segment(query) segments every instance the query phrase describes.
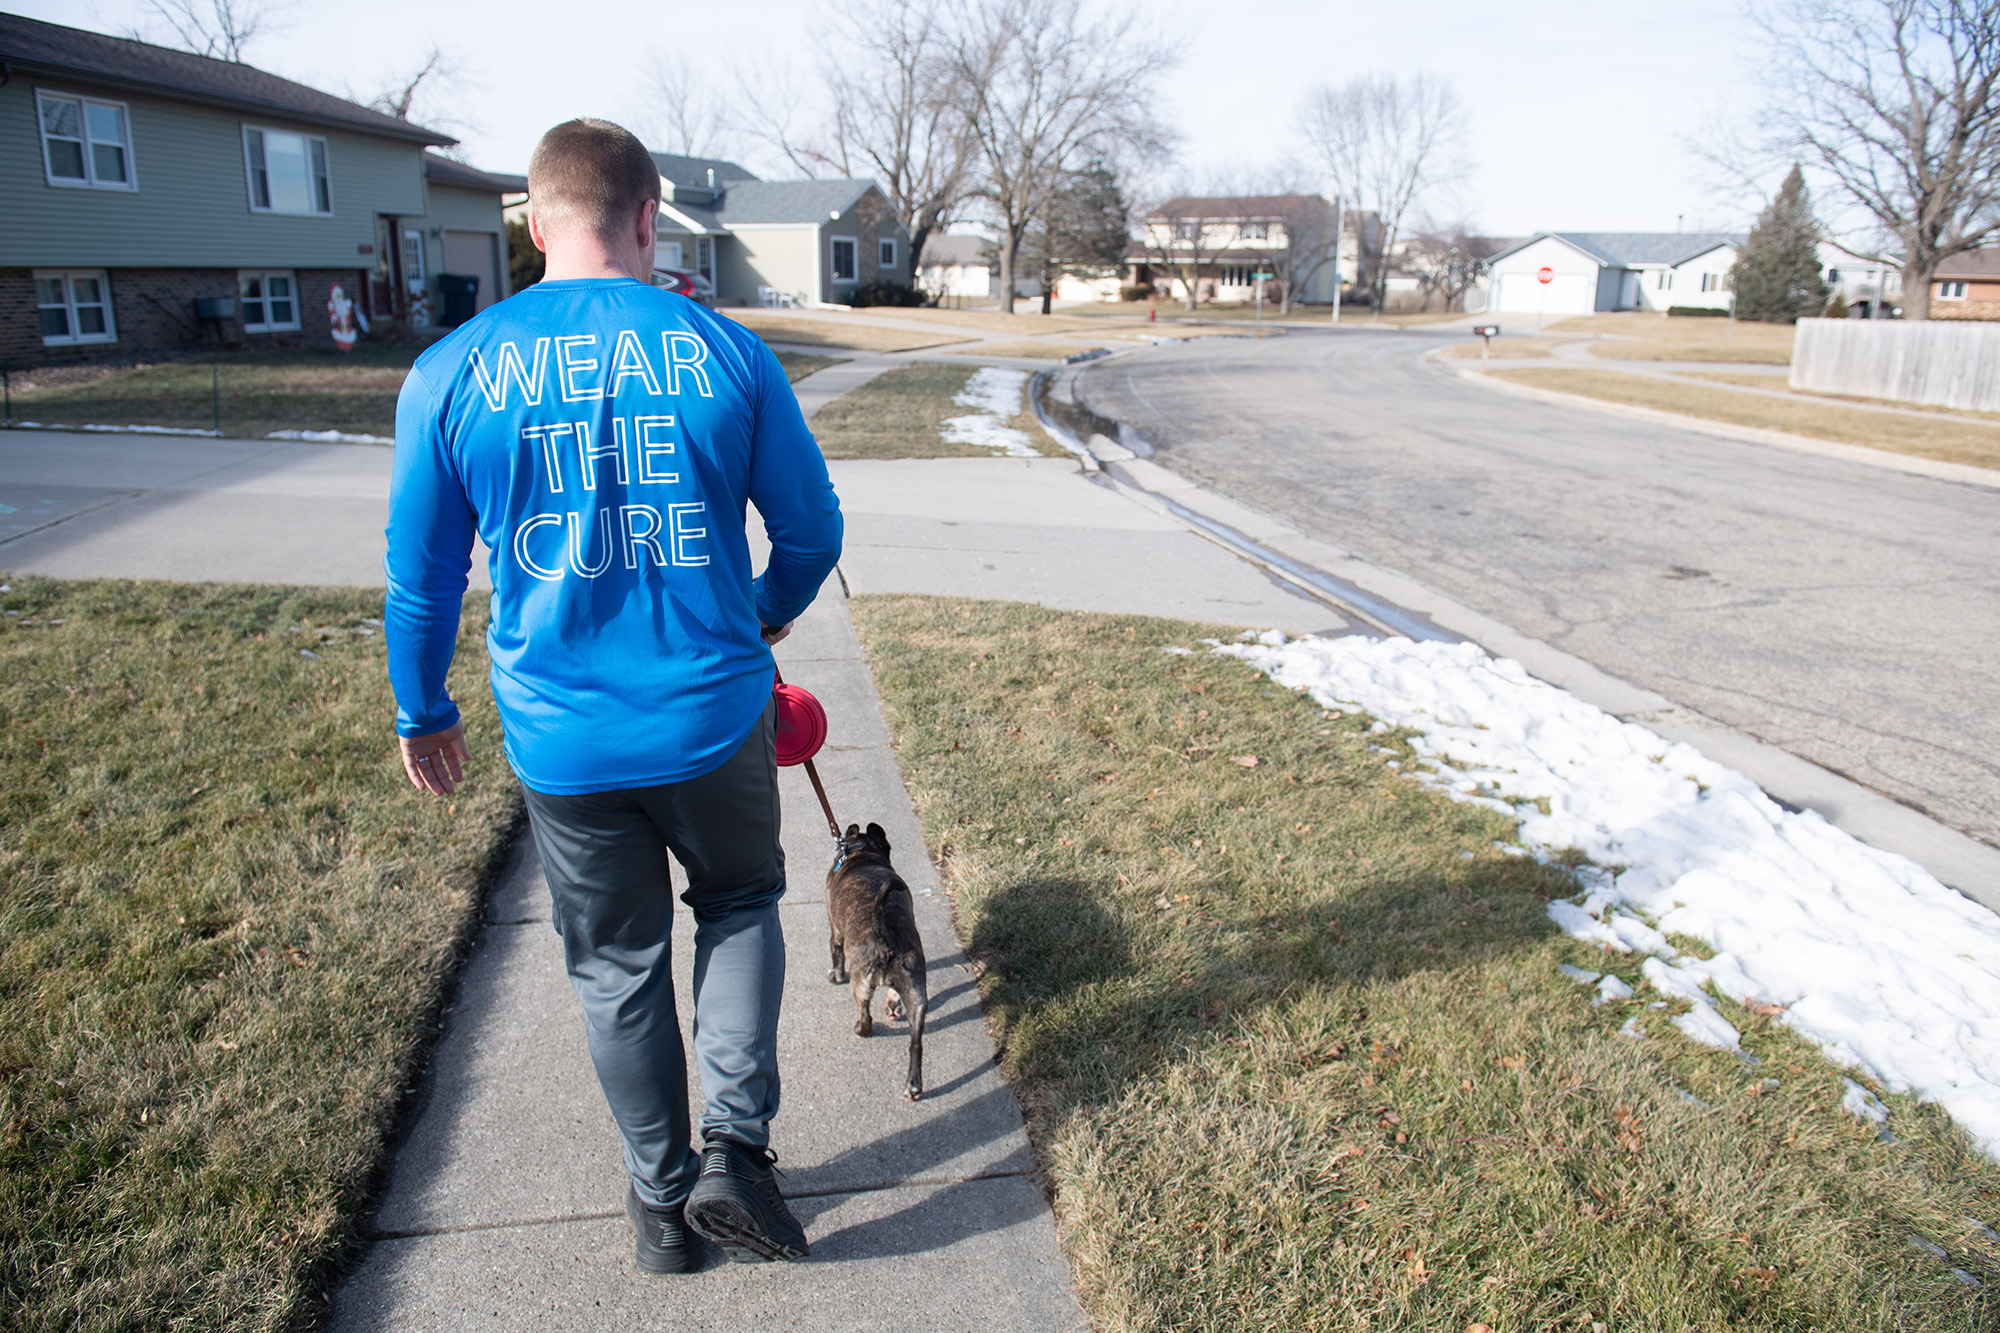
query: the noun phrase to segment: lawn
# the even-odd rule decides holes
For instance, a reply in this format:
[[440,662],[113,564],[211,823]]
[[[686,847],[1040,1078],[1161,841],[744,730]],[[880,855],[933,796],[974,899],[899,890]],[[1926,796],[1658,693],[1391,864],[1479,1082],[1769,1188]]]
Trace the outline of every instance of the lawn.
[[745,325],[769,342],[881,352],[908,351],[963,342],[970,339],[946,335],[933,336],[890,327],[874,327],[854,322],[804,318],[779,312],[759,309],[726,309],[718,312]]
[[1001,357],[1038,359],[1058,361],[1092,344],[1088,343],[1020,340],[1005,342],[988,342],[962,349],[956,349],[946,354],[974,357]]
[[[944,442],[942,435],[945,420],[975,413],[979,410],[955,402],[979,367],[918,361],[891,369],[826,404],[809,423],[825,457],[831,460],[963,457],[994,457],[993,451],[979,446]],[[1064,454],[1040,429],[1023,397],[1020,413],[1004,424],[1023,432],[1034,447],[1050,455]]]
[[[1714,317],[1668,317],[1640,312],[1622,312],[1576,317],[1548,325],[1546,332],[1608,339],[1593,345],[1591,355],[1607,359],[1666,360],[1789,364],[1795,331],[1792,325],[1737,321]],[[1505,326],[1510,317],[1502,314],[1494,318]],[[1515,314],[1514,321],[1524,321],[1526,317]]]
[[[393,438],[396,402],[404,379],[419,349],[363,342],[351,355],[325,350],[229,353],[99,371],[15,374],[10,385],[12,420],[47,426],[136,425],[205,430],[220,428],[224,437],[261,438],[272,431],[299,429]],[[781,352],[779,358],[793,382],[841,359]]]
[[1707,420],[1781,431],[1814,438],[1988,468],[2000,468],[2000,428],[1978,419],[1938,414],[1912,415],[1874,411],[1801,395],[1776,397],[1651,376],[1624,374],[1609,369],[1544,369],[1496,370],[1490,373],[1509,382],[1601,400],[1679,413]]
[[393,759],[393,705],[385,676],[379,591],[1,578],[0,770],[0,1327],[41,1331],[169,1328],[292,1329],[307,1321],[348,1249],[401,1098],[417,1076],[481,895],[521,810],[484,674],[484,593],[468,597],[455,677],[476,751],[473,778],[451,802],[419,800]]
[[1557,972],[1563,962],[1639,978],[1635,959],[1595,952],[1551,927],[1545,903],[1576,891],[1565,871],[1504,853],[1513,822],[1399,775],[1415,758],[1402,742],[1201,650],[1213,626],[940,598],[868,596],[852,603],[909,784],[1047,1178],[1086,1312],[1102,1330],[1601,1330],[1605,1331],[1991,1329],[2000,1270],[2000,1173],[1937,1108],[1891,1096],[1897,1143],[1840,1109],[1842,1075],[1784,1027],[1724,1002],[1759,1065],[1681,1039],[1650,991],[1592,1008],[1593,992]]
[[1986,412],[1849,395],[1793,390],[1783,375],[1749,372],[1691,370],[1674,372],[1680,377],[1704,382],[1728,384],[1782,393],[1812,402],[1865,404],[1935,414],[1964,420],[2000,423],[2000,412]]
[[986,335],[1009,334],[1024,336],[1091,330],[1097,327],[1095,322],[1075,318],[1066,311],[1044,316],[1038,313],[1039,301],[1023,298],[1017,305],[1017,312],[1010,315],[996,309],[980,310],[922,307],[872,307],[854,310],[848,318],[875,318],[936,324],[954,330],[966,330]]
[[[1562,338],[1553,339],[1504,335],[1490,339],[1490,358],[1495,359],[1546,359],[1552,357],[1554,347],[1575,340]],[[1482,343],[1489,341],[1476,338],[1468,342],[1455,344],[1445,348],[1439,355],[1448,359],[1478,361],[1482,359]]]

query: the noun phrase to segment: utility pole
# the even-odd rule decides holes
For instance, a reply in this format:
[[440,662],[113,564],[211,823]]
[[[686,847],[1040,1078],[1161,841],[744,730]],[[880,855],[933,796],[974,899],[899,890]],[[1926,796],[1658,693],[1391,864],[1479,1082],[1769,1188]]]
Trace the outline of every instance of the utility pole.
[[1331,323],[1336,326],[1339,322],[1341,299],[1341,274],[1340,263],[1344,237],[1342,200],[1338,192],[1331,195],[1333,210],[1333,289]]

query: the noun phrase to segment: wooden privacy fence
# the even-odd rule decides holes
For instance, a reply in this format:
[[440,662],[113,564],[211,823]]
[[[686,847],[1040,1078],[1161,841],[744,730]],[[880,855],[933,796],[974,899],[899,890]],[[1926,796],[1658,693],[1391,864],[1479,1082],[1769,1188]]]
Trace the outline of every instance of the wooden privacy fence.
[[1971,410],[2000,411],[2000,323],[1880,320],[1812,319],[1799,319],[1788,383],[1795,389],[1878,398]]

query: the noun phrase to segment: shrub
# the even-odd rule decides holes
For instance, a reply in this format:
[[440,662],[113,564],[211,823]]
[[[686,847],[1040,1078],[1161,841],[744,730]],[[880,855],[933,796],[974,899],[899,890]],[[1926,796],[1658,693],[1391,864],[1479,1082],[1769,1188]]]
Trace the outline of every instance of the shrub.
[[911,285],[887,280],[877,280],[858,285],[846,304],[856,307],[880,306],[917,307],[933,304],[930,297]]
[[1823,313],[1823,318],[1834,319],[1845,319],[1850,317],[1848,304],[1845,299],[1843,294],[1836,292],[1828,303]]
[[1154,288],[1148,284],[1130,284],[1119,287],[1119,300],[1127,302],[1136,302],[1154,299],[1155,293]]
[[1677,306],[1670,306],[1667,312],[1670,317],[1726,317],[1729,313],[1727,309],[1693,306]]

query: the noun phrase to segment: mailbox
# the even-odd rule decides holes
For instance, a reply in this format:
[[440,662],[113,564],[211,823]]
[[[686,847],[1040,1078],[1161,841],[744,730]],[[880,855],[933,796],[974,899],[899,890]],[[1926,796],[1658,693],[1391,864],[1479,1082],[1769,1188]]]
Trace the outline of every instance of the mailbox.
[[1473,335],[1488,338],[1500,335],[1501,331],[1500,326],[1496,324],[1475,326],[1472,330]]

